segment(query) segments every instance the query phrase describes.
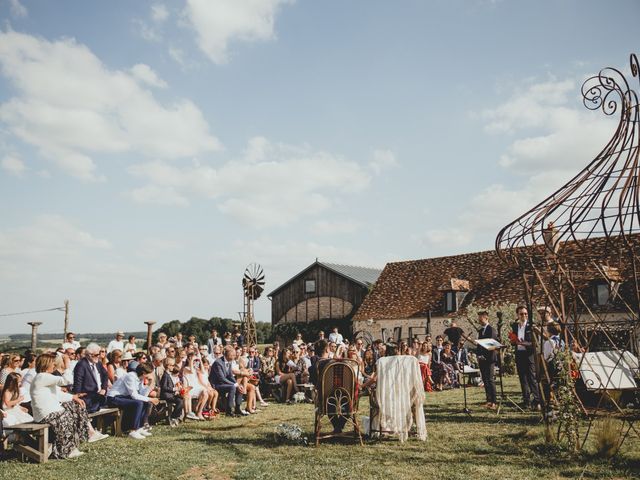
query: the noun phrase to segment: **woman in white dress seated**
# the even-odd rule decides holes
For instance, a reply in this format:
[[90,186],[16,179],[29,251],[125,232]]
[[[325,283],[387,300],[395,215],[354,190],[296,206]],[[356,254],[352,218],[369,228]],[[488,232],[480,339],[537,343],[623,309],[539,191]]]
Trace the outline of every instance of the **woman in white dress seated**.
[[64,387],[68,384],[64,377],[53,375],[56,365],[56,354],[44,353],[36,359],[36,374],[31,385],[31,398],[34,420],[39,423],[48,423],[54,437],[50,454],[55,458],[73,458],[82,455],[78,448],[81,441],[96,441],[107,437],[91,429],[87,412],[80,396],[62,392],[58,393],[58,387]]
[[24,397],[20,392],[20,388],[21,374],[14,372],[8,374],[2,392],[2,408],[7,415],[2,421],[4,429],[22,423],[29,423],[33,421],[33,417],[29,414],[27,409],[20,405],[25,401]]

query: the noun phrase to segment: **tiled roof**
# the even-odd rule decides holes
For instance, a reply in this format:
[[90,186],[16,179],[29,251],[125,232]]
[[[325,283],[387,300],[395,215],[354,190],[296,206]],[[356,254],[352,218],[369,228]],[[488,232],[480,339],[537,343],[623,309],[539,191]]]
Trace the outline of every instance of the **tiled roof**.
[[352,279],[367,286],[375,284],[383,270],[379,269],[367,267],[336,264],[324,262],[318,262],[327,268]]
[[[518,268],[501,260],[495,250],[436,258],[389,263],[382,272],[372,292],[367,296],[354,317],[355,322],[370,319],[390,319],[424,317],[429,309],[434,313],[442,313],[444,309],[444,296],[441,286],[452,285],[452,280],[463,279],[469,284],[469,290],[462,307],[472,304],[485,308],[498,304],[522,304],[525,297],[521,274]],[[603,238],[588,239],[589,251],[605,261],[615,258],[615,251],[610,250]],[[581,260],[574,246],[567,242],[563,247],[565,252],[575,252],[575,265],[581,265]]]

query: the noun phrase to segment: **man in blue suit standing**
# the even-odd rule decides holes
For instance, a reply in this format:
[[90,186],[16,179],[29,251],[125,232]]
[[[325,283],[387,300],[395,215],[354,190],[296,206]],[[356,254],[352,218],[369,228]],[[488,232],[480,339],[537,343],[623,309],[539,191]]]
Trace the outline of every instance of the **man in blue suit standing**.
[[232,363],[235,359],[236,353],[232,345],[224,348],[224,355],[216,360],[211,367],[209,381],[222,396],[226,396],[226,405],[225,410],[227,416],[232,416],[249,415],[249,413],[241,409],[242,396],[245,392],[243,387],[237,383],[236,379],[232,371]]
[[103,365],[99,362],[100,348],[97,344],[92,343],[87,346],[86,350],[85,357],[78,361],[74,369],[73,393],[78,394],[86,394],[83,398],[88,413],[92,413],[97,411],[106,403],[106,392],[108,385],[108,378],[106,370]]

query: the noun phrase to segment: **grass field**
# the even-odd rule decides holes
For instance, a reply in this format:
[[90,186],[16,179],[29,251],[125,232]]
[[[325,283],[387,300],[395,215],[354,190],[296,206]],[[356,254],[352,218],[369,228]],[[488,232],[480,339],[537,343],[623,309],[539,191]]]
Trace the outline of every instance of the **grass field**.
[[[640,439],[629,437],[618,457],[611,461],[594,458],[592,446],[576,460],[571,460],[560,451],[544,445],[543,428],[535,414],[522,414],[509,407],[500,416],[483,410],[480,405],[484,395],[481,388],[468,389],[472,413],[470,417],[463,413],[463,391],[459,390],[427,394],[425,406],[429,439],[423,443],[411,438],[405,445],[393,439],[365,443],[364,448],[347,439],[322,443],[320,447],[278,445],[273,442],[273,430],[279,422],[296,423],[311,434],[313,423],[313,405],[271,405],[258,414],[242,419],[219,419],[208,422],[188,423],[175,429],[159,426],[154,429],[154,436],[142,441],[114,437],[82,448],[87,454],[76,460],[52,461],[45,465],[23,464],[13,460],[0,464],[0,479],[62,480],[66,478],[107,479],[285,479],[289,477],[314,479],[331,478],[375,479],[514,479],[595,478],[640,478]],[[509,378],[506,383],[508,393],[518,399],[517,378]],[[368,401],[364,397],[360,404],[361,414],[368,415]]]

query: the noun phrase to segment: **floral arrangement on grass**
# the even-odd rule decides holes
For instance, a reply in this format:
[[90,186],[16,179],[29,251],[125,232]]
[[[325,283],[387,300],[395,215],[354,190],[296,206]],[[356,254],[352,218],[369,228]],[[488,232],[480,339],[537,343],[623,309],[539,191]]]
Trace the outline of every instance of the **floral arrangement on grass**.
[[298,425],[294,424],[280,423],[275,429],[274,435],[277,443],[281,444],[308,445],[308,440],[303,431]]

